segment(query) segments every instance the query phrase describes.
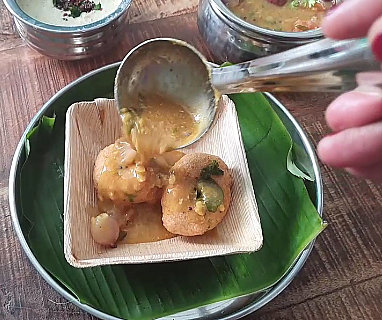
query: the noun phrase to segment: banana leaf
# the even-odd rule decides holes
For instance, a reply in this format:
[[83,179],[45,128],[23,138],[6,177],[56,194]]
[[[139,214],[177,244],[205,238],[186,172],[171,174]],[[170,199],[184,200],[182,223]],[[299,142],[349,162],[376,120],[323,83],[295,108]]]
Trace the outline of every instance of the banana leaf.
[[302,251],[325,227],[312,202],[302,179],[290,172],[287,167],[287,158],[293,143],[289,134],[263,94],[238,94],[231,97],[236,105],[261,219],[265,243],[260,251],[250,254],[243,254],[171,263],[109,266],[80,269],[73,268],[66,262],[63,252],[63,197],[65,113],[71,103],[111,95],[115,68],[74,86],[53,102],[45,115],[27,137],[25,143],[26,147],[21,159],[23,164],[18,176],[19,193],[17,198],[20,223],[32,252],[43,267],[80,301],[108,314],[125,319],[153,319],[203,305],[251,293],[259,292],[277,283],[293,264]]

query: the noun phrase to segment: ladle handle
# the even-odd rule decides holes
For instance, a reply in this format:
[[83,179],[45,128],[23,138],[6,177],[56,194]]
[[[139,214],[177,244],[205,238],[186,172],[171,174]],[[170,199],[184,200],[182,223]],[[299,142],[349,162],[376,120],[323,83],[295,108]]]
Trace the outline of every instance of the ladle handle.
[[380,64],[375,60],[368,43],[367,39],[337,41],[328,39],[324,39],[310,44],[301,46],[281,53],[230,66],[212,69],[212,85],[223,94],[243,92],[265,91],[272,92],[283,91],[306,92],[338,92],[350,90],[357,86],[355,77],[356,73],[363,71],[380,70]]

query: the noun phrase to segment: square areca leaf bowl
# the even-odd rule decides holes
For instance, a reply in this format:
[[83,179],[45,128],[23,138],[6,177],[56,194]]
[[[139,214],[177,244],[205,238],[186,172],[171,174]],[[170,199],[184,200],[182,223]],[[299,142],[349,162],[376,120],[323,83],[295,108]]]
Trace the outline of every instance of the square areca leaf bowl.
[[170,239],[153,242],[134,244],[121,243],[115,248],[107,248],[96,243],[92,238],[90,230],[91,217],[97,215],[97,198],[92,176],[95,161],[99,152],[121,136],[121,121],[113,100],[107,99],[98,99],[92,102],[81,102],[73,104],[67,111],[65,150],[64,205],[64,250],[67,261],[73,266],[81,268],[102,265],[166,262],[239,253],[254,252],[262,247],[263,237],[258,210],[234,104],[228,97],[222,96],[215,121],[210,129],[201,140],[181,150],[186,153],[203,152],[219,156],[227,165],[234,181],[231,190],[231,202],[225,218],[215,229],[201,236],[191,237],[177,236]]

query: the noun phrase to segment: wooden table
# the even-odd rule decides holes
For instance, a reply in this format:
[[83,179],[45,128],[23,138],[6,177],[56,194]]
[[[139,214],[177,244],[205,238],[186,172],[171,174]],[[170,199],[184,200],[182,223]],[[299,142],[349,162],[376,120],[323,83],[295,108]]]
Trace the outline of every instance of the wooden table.
[[[2,155],[0,159],[0,319],[14,320],[33,319],[69,319],[74,320],[95,319],[58,295],[35,271],[20,246],[12,227],[8,202],[8,179],[12,156],[21,135],[33,115],[53,94],[73,80],[89,71],[121,59],[129,49],[146,39],[161,36],[170,36],[188,41],[211,58],[198,32],[196,21],[197,0],[135,0],[131,13],[129,32],[119,49],[90,60],[78,62],[62,62],[45,57],[28,48],[18,36],[11,17],[0,1],[0,150]],[[382,319],[382,188],[369,182],[357,179],[341,171],[335,171],[322,164],[325,196],[324,216],[329,222],[329,226],[318,238],[311,255],[302,271],[287,289],[270,303],[245,319],[336,319]],[[335,96],[323,94],[281,94],[277,96],[297,118],[315,145],[328,130],[324,118],[324,109]]]

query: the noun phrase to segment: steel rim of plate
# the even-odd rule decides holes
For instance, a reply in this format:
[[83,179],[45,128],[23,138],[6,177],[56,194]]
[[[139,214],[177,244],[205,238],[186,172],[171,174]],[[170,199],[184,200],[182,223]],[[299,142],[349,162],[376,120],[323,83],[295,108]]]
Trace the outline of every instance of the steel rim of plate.
[[[63,88],[50,98],[36,114],[29,123],[22,136],[15,151],[11,166],[9,181],[9,202],[11,215],[13,226],[22,247],[28,258],[36,270],[51,287],[63,297],[77,306],[81,309],[99,318],[110,320],[120,320],[120,318],[115,317],[100,311],[90,306],[83,304],[61,286],[40,264],[29,247],[27,243],[21,228],[18,217],[15,199],[16,191],[16,177],[18,164],[26,135],[35,125],[44,113],[55,100],[65,92],[84,80],[106,70],[118,67],[121,62],[117,62],[92,71],[80,77]],[[221,320],[230,320],[239,319],[259,309],[276,297],[287,287],[304,265],[314,245],[314,239],[301,254],[297,258],[295,262],[280,281],[266,291],[261,298],[250,303],[246,306],[226,316],[220,317]],[[317,211],[322,217],[323,205],[322,179],[317,158],[310,142],[300,125],[284,106],[271,94],[265,92],[265,95],[283,111],[295,127],[303,143],[307,150],[309,156],[312,161],[316,182]],[[236,298],[230,300],[238,299]]]

